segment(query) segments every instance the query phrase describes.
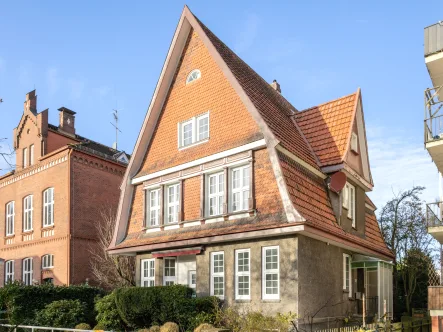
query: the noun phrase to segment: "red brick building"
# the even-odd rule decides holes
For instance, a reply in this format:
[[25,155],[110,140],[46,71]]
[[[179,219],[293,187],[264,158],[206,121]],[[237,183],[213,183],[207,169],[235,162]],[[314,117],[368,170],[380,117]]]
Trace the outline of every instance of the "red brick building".
[[16,152],[16,167],[14,171],[0,177],[0,257],[4,263],[0,279],[1,286],[8,280],[21,280],[27,284],[49,282],[56,284],[79,284],[92,279],[90,268],[90,251],[95,249],[95,224],[100,221],[100,210],[115,206],[118,201],[120,184],[128,161],[126,154],[78,135],[75,126],[75,112],[63,107],[59,109],[59,126],[48,124],[48,110],[37,113],[37,97],[34,90],[26,95],[23,114],[17,127],[13,132],[14,148]]
[[327,302],[337,304],[325,308],[315,317],[315,323],[327,322],[328,317],[342,317],[348,313],[361,314],[363,293],[367,299],[367,314],[392,313],[392,254],[384,242],[374,214],[375,207],[366,195],[373,187],[369,163],[361,94],[359,90],[347,96],[301,111],[285,99],[277,82],[268,83],[246,64],[185,7],[179,23],[122,184],[115,235],[109,250],[111,254],[135,255],[137,259],[137,283],[142,286],[185,284],[195,289],[197,296],[216,295],[228,302],[271,313],[292,311],[301,317],[317,310]]

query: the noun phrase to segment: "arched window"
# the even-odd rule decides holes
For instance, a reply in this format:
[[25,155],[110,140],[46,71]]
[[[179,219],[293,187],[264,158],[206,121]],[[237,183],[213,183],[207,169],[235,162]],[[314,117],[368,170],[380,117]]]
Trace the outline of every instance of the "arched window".
[[42,257],[42,269],[49,269],[54,267],[54,256],[51,254],[47,254]]
[[22,280],[25,285],[32,285],[33,277],[33,259],[31,258],[26,258],[24,259],[23,260],[23,278]]
[[46,227],[54,225],[54,188],[47,188],[43,193],[43,227]]
[[194,70],[192,70],[188,75],[186,82],[186,84],[190,83],[200,78],[201,78],[201,74],[200,70],[196,69]]

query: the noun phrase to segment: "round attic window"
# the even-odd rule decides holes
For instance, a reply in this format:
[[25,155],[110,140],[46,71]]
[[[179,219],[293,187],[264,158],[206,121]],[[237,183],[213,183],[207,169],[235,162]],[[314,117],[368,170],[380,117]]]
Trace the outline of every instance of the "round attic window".
[[197,69],[193,70],[192,70],[187,77],[186,82],[186,84],[190,83],[200,78],[201,78],[201,72]]

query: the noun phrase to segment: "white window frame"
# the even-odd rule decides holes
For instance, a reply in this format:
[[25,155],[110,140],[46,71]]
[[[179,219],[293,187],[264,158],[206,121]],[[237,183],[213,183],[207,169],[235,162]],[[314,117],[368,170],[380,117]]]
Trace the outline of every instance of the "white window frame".
[[[178,149],[184,149],[198,144],[203,143],[208,141],[210,136],[210,117],[209,112],[207,112],[178,123]],[[191,135],[192,139],[190,144],[185,144],[184,139],[184,126],[191,124],[191,129],[192,133]],[[207,134],[205,138],[200,139],[200,121],[207,118]]]
[[[249,164],[236,167],[230,169],[230,212],[249,211],[249,199],[251,195],[250,190],[250,185],[251,169]],[[234,189],[234,172],[240,172],[239,183],[239,187]],[[234,196],[239,194],[239,200],[240,206],[235,208],[234,207]],[[248,175],[246,183],[244,183],[245,181],[244,173],[246,169]],[[244,202],[246,197],[246,203]]]
[[352,219],[352,227],[355,228],[356,226],[356,191],[355,186],[354,186],[348,182],[347,182],[344,189],[343,194],[343,205],[347,210],[347,217],[351,219]]
[[[210,267],[210,295],[219,297],[220,299],[224,299],[225,295],[225,287],[226,283],[225,276],[225,264],[224,253],[223,251],[220,251],[216,252],[211,252]],[[221,273],[220,271],[216,272],[214,270],[214,257],[217,255],[221,255],[223,259],[223,270]],[[218,277],[216,278],[222,277],[223,279],[223,285],[222,294],[215,294],[214,283],[214,278]]]
[[22,280],[25,285],[32,285],[33,281],[33,259],[31,258],[25,258],[24,260],[23,258],[22,269],[23,273],[22,274]]
[[26,168],[28,165],[28,148],[26,147],[24,148],[23,149],[23,168]]
[[[174,285],[177,284],[177,261],[176,257],[165,257],[163,260],[163,284],[165,287],[168,283],[172,282]],[[166,276],[166,261],[174,261],[174,276]]]
[[[54,200],[55,202],[54,195],[54,189],[52,186],[51,188],[47,188],[43,193],[43,227],[49,227],[54,225]],[[51,198],[51,201],[49,201],[49,198]],[[49,211],[51,212],[49,215]],[[50,196],[48,195],[51,194]]]
[[[196,287],[197,277],[196,270],[189,270],[188,273],[188,287],[194,290],[195,292]],[[195,276],[195,283],[193,283],[193,276]]]
[[[225,202],[224,203],[225,189],[225,181],[224,172],[220,172],[207,175],[206,202],[206,215],[211,217],[221,215],[224,213],[223,209]],[[211,213],[211,199],[215,199],[216,203],[215,208],[213,213]],[[211,193],[211,180],[215,178],[215,192]],[[221,185],[221,190],[219,189]]]
[[[160,221],[161,199],[161,192],[160,188],[156,188],[155,189],[145,190],[146,198],[145,204],[146,208],[146,217],[145,226],[150,227],[160,226]],[[156,195],[157,203],[156,205],[153,205],[151,195]],[[154,217],[153,219],[152,213],[154,213]]]
[[27,195],[23,200],[23,228],[24,232],[28,232],[33,230],[33,195]]
[[14,260],[10,260],[5,262],[5,285],[9,282],[13,282],[14,280]]
[[47,254],[43,256],[42,257],[42,269],[50,269],[54,267],[54,255],[52,254]]
[[6,216],[5,218],[6,222],[6,236],[10,236],[14,235],[15,229],[15,201],[11,201],[6,204],[6,212],[5,210]]
[[[200,70],[196,69],[193,69],[188,75],[186,79],[186,84],[192,83],[193,82],[201,78],[201,74]],[[195,76],[192,74],[197,74],[197,77],[193,77]]]
[[[165,211],[164,216],[164,224],[174,224],[178,222],[179,220],[178,216],[180,208],[181,192],[180,183],[175,183],[169,185],[165,187],[164,205]],[[176,199],[170,203],[169,199],[169,192],[170,188],[174,188],[174,192],[173,197]],[[173,213],[171,219],[170,216],[171,216],[170,212],[170,208],[173,208]]]
[[[263,247],[262,250],[262,299],[267,300],[276,300],[280,299],[280,261],[279,246],[269,246],[267,247]],[[271,250],[273,249],[277,249],[277,269],[267,269],[266,266],[266,252],[267,250]],[[267,294],[266,291],[266,276],[269,275],[274,275],[276,274],[277,276],[277,294]]]
[[[348,254],[343,254],[343,289],[344,291],[348,291],[349,295],[347,296],[352,297],[352,279],[351,260],[351,256]],[[345,284],[348,282],[348,285]],[[348,267],[348,271],[346,271],[347,269]]]
[[[238,249],[240,250],[235,250],[235,299],[244,300],[249,300],[251,297],[251,277],[250,273],[251,269],[251,258],[250,249]],[[244,294],[240,295],[239,292],[239,278],[241,277],[248,277],[248,294],[246,295]],[[248,253],[247,266],[248,267],[247,271],[239,271],[239,255],[244,253]]]
[[140,264],[141,282],[140,286],[143,287],[151,287],[155,286],[155,260],[154,258],[152,259],[142,259]]
[[357,153],[358,153],[358,137],[356,133],[354,132],[352,132],[351,137],[351,150]]
[[30,150],[30,158],[29,163],[30,161],[30,165],[31,167],[34,163],[34,144],[31,144],[29,148]]

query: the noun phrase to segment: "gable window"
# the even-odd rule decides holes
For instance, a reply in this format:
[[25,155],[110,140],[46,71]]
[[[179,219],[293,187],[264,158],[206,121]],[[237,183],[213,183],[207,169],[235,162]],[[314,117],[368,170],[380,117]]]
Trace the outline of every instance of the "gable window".
[[25,285],[32,285],[33,275],[33,259],[31,258],[26,258],[24,259],[23,260],[23,271],[22,280]]
[[172,285],[176,284],[176,259],[174,258],[164,258],[164,275],[163,282],[165,286]]
[[174,184],[166,187],[166,222],[169,223],[174,223],[178,222],[178,217],[180,202],[180,184]]
[[49,188],[43,192],[43,227],[46,227],[54,225],[54,188]]
[[15,202],[13,201],[6,204],[6,236],[14,235],[14,229],[15,209]]
[[236,250],[235,255],[235,291],[236,289],[235,296],[236,299],[250,299],[250,249],[243,249],[241,250]]
[[188,75],[186,80],[186,84],[190,83],[200,78],[201,78],[201,74],[200,70],[196,69],[194,70],[192,70]]
[[351,257],[347,254],[343,254],[343,290],[347,292],[349,292],[349,297],[352,297],[352,290],[351,279],[352,281],[351,274]]
[[24,198],[23,203],[23,229],[25,232],[34,230],[33,229],[33,195],[29,195]]
[[262,258],[262,262],[263,266],[262,269],[263,273],[262,278],[262,286],[263,288],[262,293],[263,299],[279,299],[279,284],[280,286],[279,277],[279,246],[273,246],[271,247],[263,247]]
[[54,256],[51,254],[47,254],[42,257],[42,269],[49,269],[54,267]]
[[178,134],[179,148],[183,148],[195,144],[206,141],[209,137],[209,112],[203,114],[182,122],[178,126]]
[[351,139],[351,150],[357,153],[358,153],[358,137],[356,133],[354,132],[352,132]]
[[146,221],[146,226],[158,226],[159,224],[160,210],[160,189],[155,189],[147,191],[146,200],[147,200],[146,205],[147,210],[146,213],[147,223]]
[[29,149],[25,148],[23,150],[23,168],[26,168],[28,165],[27,159],[28,157],[28,150]]
[[208,215],[211,216],[221,215],[223,213],[224,195],[224,172],[208,175]]
[[9,283],[14,281],[14,261],[12,260],[10,260],[5,262],[5,284]]
[[141,286],[144,287],[151,287],[155,286],[155,259],[144,259],[142,260],[141,261]]
[[33,165],[34,163],[34,145],[32,145],[34,144],[30,145],[30,165]]
[[211,252],[210,283],[210,296],[217,296],[222,299],[224,298],[224,252]]
[[249,193],[250,189],[249,186],[250,166],[243,166],[241,167],[231,169],[231,211],[234,212],[245,210],[248,210],[249,206]]

